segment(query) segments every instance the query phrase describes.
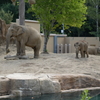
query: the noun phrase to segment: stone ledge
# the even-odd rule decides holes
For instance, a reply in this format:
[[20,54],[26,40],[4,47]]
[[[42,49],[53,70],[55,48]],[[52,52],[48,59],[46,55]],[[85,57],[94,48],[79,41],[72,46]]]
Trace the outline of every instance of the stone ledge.
[[85,88],[75,89],[65,90],[61,90],[62,93],[66,93],[75,92],[80,92],[85,90],[94,91],[100,91],[100,87],[91,87],[89,88]]
[[6,98],[10,98],[14,96],[12,95],[3,95],[5,96],[0,96],[0,99]]
[[[1,76],[0,83],[0,90],[4,90],[0,92],[5,94],[4,95],[7,93],[12,94],[15,96],[24,96],[35,95],[39,95],[47,93],[66,93],[70,92],[83,91],[84,89],[93,90],[93,91],[98,90],[100,91],[100,80],[96,79],[95,78],[88,75],[80,74],[75,75],[73,74],[43,74],[37,75],[35,76],[34,74],[30,73],[16,73],[8,75],[4,78],[4,77],[2,78]],[[3,85],[2,82],[5,82]],[[6,82],[6,86],[4,85]]]

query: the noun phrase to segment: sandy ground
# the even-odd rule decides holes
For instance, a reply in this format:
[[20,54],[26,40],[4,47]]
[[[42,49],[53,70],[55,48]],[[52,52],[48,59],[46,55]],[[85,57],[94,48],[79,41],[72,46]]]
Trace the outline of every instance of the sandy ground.
[[[90,75],[99,79],[100,79],[100,56],[96,55],[89,55],[89,58],[82,58],[76,59],[75,57],[75,53],[71,53],[57,54],[52,53],[46,54],[40,54],[40,58],[39,59],[24,59],[8,60],[4,59],[4,58],[6,55],[5,50],[5,46],[0,46],[0,75],[5,75],[15,73],[34,73],[32,74],[37,75],[42,73],[49,74],[53,73],[54,74],[83,74]],[[31,58],[33,57],[33,50],[31,49],[27,49],[26,51],[26,55],[30,57]],[[11,46],[10,48],[11,52],[7,55],[15,55],[16,53],[16,47],[12,46],[14,47]]]

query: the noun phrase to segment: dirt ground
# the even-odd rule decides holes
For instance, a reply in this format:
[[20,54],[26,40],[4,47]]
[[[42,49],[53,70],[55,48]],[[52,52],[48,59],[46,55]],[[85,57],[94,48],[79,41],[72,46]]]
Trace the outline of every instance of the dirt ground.
[[[56,74],[83,74],[90,75],[96,78],[100,79],[100,56],[96,55],[89,55],[89,58],[82,58],[76,59],[75,57],[75,53],[70,53],[56,54],[52,53],[46,54],[40,54],[40,58],[38,59],[31,59],[33,56],[33,50],[29,48],[26,51],[26,55],[29,56],[30,59],[24,59],[8,60],[4,59],[5,56],[7,56],[5,50],[5,46],[0,46],[0,75],[3,76],[1,75],[6,75],[14,73],[34,73],[32,74],[37,75],[42,73],[49,74],[53,74],[51,73]],[[7,55],[15,55],[16,53],[16,47],[13,45],[14,46],[10,46],[10,48],[11,52]]]

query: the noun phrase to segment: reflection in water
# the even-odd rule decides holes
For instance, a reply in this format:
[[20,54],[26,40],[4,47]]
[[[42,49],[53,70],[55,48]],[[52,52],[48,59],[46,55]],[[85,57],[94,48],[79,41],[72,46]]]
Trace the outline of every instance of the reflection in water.
[[[4,99],[0,99],[3,100],[81,100],[81,92],[76,92],[78,93],[67,93],[59,94],[61,93],[55,94],[47,94],[40,96],[35,96],[21,97],[12,98]],[[92,100],[100,100],[100,94],[96,96],[91,99]]]
[[57,94],[47,94],[39,96],[33,96],[23,97],[19,97],[7,99],[1,99],[4,100],[80,100],[81,96],[80,97],[81,93],[66,93],[68,94],[64,93],[63,94],[59,93]]
[[100,100],[100,94],[95,96],[90,100]]

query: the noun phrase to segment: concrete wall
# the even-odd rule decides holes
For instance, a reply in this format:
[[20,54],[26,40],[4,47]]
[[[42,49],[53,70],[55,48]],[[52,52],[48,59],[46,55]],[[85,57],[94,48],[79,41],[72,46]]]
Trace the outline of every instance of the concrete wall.
[[65,44],[70,44],[71,46],[71,51],[69,52],[73,52],[71,53],[75,52],[74,43],[80,41],[85,40],[83,41],[87,41],[89,46],[92,45],[96,45],[94,46],[99,47],[100,45],[99,37],[66,37]]
[[[55,52],[58,50],[55,51],[56,48],[57,50],[57,45],[58,44],[64,44],[64,40],[65,42],[64,37],[65,39],[66,35],[52,34],[50,34],[50,35],[47,46],[47,51],[49,52],[53,52],[57,53]],[[44,36],[41,32],[42,40],[41,52],[43,50],[44,42]],[[58,38],[59,38],[59,39],[58,40]]]
[[[47,43],[47,48],[48,52],[58,53],[74,53],[75,51],[74,43],[78,42],[79,41],[83,41],[83,40],[87,42],[88,42],[88,44],[89,46],[94,45],[97,47],[99,47],[100,45],[99,37],[68,37],[65,35],[55,34],[51,34],[49,38],[48,45]],[[44,37],[42,33],[42,45],[41,50],[43,50],[44,41]],[[57,47],[58,45],[59,43],[59,47]],[[63,47],[60,46],[63,45]],[[61,51],[62,48],[62,52]]]
[[[39,33],[40,31],[40,25],[39,21],[31,20],[25,20],[25,25],[27,25],[33,27],[37,30],[38,30]],[[19,24],[19,19],[16,19],[16,23]]]

